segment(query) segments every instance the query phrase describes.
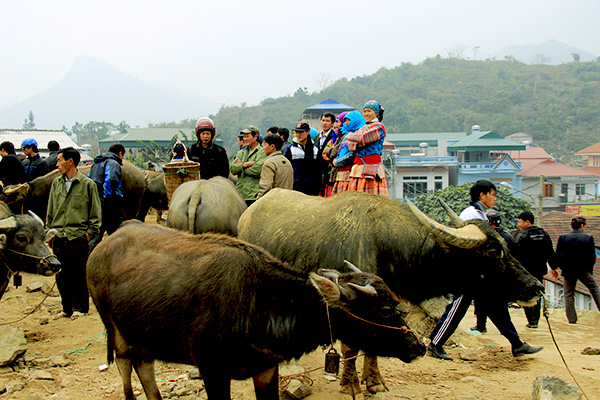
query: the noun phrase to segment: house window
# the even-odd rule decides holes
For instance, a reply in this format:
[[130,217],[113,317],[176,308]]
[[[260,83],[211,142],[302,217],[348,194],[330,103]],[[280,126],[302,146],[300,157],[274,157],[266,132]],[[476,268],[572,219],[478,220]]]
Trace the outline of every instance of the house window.
[[484,153],[479,151],[477,152],[475,152],[475,161],[478,162],[483,162],[484,160]]
[[568,194],[568,183],[561,183],[561,194]]
[[421,194],[427,193],[427,176],[404,176],[403,179],[403,198],[414,198]]
[[578,183],[575,188],[576,192],[576,195],[584,195],[585,193],[585,184]]
[[427,193],[427,182],[403,182],[403,196],[406,198],[414,198],[422,194]]
[[544,183],[544,197],[554,197],[555,195],[555,187],[554,183]]
[[439,191],[443,189],[443,182],[439,181],[435,181],[435,189],[433,190],[438,191]]

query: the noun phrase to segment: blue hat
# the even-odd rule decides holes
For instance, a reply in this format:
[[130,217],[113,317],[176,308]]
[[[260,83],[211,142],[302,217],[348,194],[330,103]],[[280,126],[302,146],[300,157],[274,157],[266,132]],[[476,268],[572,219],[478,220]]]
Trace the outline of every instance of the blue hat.
[[30,146],[35,145],[37,148],[38,143],[37,142],[34,138],[28,138],[22,141],[21,147]]

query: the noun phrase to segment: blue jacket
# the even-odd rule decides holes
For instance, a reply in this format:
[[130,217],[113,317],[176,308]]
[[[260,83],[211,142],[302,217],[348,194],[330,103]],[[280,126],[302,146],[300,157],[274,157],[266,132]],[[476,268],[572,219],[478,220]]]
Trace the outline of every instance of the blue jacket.
[[121,169],[122,161],[117,154],[111,152],[107,152],[94,157],[94,163],[91,168],[88,177],[92,179],[97,185],[100,198],[102,201],[106,200],[123,198],[123,194],[121,180],[122,173]]

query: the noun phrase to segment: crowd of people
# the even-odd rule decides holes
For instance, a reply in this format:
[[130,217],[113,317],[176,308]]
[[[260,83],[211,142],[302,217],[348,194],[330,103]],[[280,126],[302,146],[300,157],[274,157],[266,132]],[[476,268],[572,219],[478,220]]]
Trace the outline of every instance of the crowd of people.
[[[200,166],[200,179],[235,176],[237,188],[248,207],[274,188],[290,189],[312,196],[330,197],[346,191],[359,191],[385,197],[390,197],[381,158],[386,132],[383,122],[384,109],[378,101],[370,100],[364,104],[361,112],[325,113],[320,117],[321,131],[316,131],[305,122],[300,122],[290,129],[270,126],[264,138],[256,126],[249,125],[238,134],[239,149],[230,162],[225,148],[215,143],[215,123],[208,116],[198,119],[195,129],[197,142],[187,147],[179,141],[175,144],[170,162],[198,162]],[[5,186],[28,182],[55,169],[60,170],[60,176],[52,182],[47,210],[46,226],[59,232],[50,244],[63,267],[56,280],[63,302],[63,316],[76,318],[89,311],[85,278],[85,266],[89,252],[101,241],[104,234],[112,234],[123,220],[122,166],[126,151],[122,144],[113,144],[108,151],[95,157],[89,175],[85,176],[77,170],[81,157],[78,151],[72,148],[61,149],[55,140],[48,143],[49,157],[40,157],[36,140],[28,137],[20,144],[26,159],[20,160],[11,141],[0,143],[0,179]],[[479,219],[487,221],[505,241],[509,250],[531,274],[542,282],[550,266],[553,277],[558,278],[561,269],[565,290],[565,307],[569,323],[577,323],[574,300],[576,282],[581,281],[588,289],[600,309],[600,291],[592,275],[596,256],[593,237],[585,232],[586,218],[578,216],[572,219],[572,232],[561,235],[554,251],[549,235],[543,228],[535,226],[533,213],[526,211],[518,216],[519,233],[514,237],[500,228],[501,214],[493,209],[496,199],[496,187],[491,181],[479,180],[471,188],[471,201],[460,215],[461,220]],[[510,299],[497,298],[478,298],[472,293],[453,293],[453,299],[430,336],[429,353],[439,359],[452,360],[443,347],[474,301],[477,324],[470,329],[485,333],[488,318],[509,341],[515,356],[535,353],[543,349],[522,342],[506,308]],[[533,307],[525,308],[528,329],[537,329],[540,317],[540,302]],[[154,164],[148,162],[148,168],[154,170]]]

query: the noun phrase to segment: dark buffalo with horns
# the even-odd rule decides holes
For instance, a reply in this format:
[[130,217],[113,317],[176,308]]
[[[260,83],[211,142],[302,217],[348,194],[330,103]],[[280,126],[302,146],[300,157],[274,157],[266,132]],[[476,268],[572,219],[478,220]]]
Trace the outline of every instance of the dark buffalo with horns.
[[131,383],[132,366],[136,370],[148,399],[161,399],[155,380],[153,363],[155,359],[195,365],[200,369],[209,399],[230,399],[230,379],[253,378],[257,400],[278,400],[278,362],[298,358],[324,344],[331,344],[330,325],[334,341],[338,338],[370,353],[400,358],[407,363],[423,355],[425,348],[416,335],[407,328],[396,310],[397,298],[379,277],[366,273],[343,274],[334,270],[302,271],[285,265],[260,248],[221,234],[194,235],[162,227],[145,225],[136,220],[125,223],[91,253],[87,266],[87,275],[89,290],[107,331],[108,355],[109,362],[113,361],[113,350],[123,382],[126,399],[134,399]]
[[55,235],[56,231],[52,230],[45,232],[42,220],[34,214],[14,215],[5,203],[0,202],[0,300],[8,285],[11,276],[21,272],[25,272],[47,276],[55,275],[60,269],[60,263],[45,243]]
[[[274,189],[247,209],[241,217],[238,226],[238,238],[262,247],[281,260],[304,270],[315,270],[320,264],[341,270],[345,268],[344,259],[361,266],[363,270],[377,275],[384,279],[394,292],[414,303],[449,293],[476,290],[489,294],[499,292],[523,304],[532,305],[543,290],[543,286],[512,257],[503,240],[485,220],[460,221],[456,228],[445,226],[428,217],[410,203],[406,204],[382,197],[359,192],[344,192],[328,198],[308,196],[295,191]],[[375,359],[367,358],[363,377],[370,392],[384,391],[385,387],[380,377]],[[361,390],[354,366],[349,364],[343,375],[342,392],[357,395]]]
[[[10,204],[13,210],[17,209],[31,210],[43,219],[46,217],[48,200],[51,186],[54,179],[60,175],[59,171],[56,169],[45,175],[37,178],[27,183],[9,186],[0,195],[0,200]],[[124,199],[123,211],[126,220],[135,218],[138,212],[145,185],[144,175],[138,167],[123,159],[122,174],[122,183]],[[87,175],[91,169],[90,165],[77,167],[82,174]]]

